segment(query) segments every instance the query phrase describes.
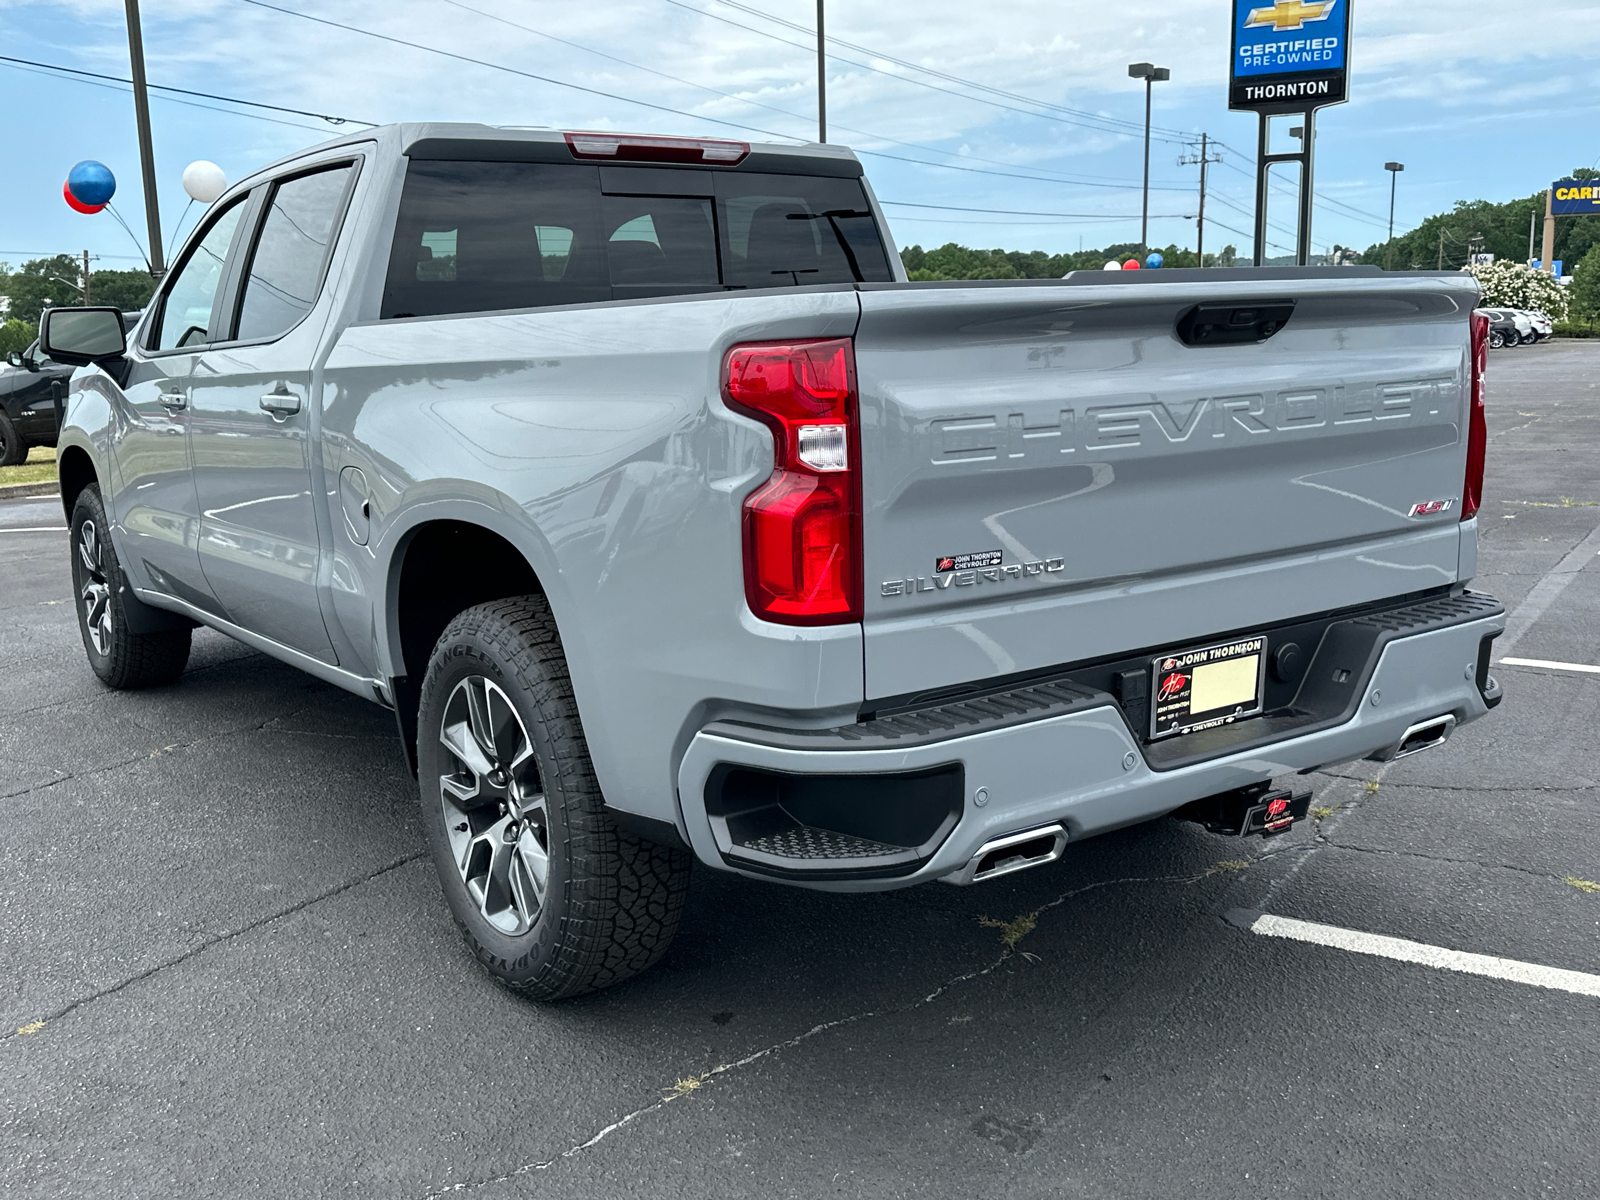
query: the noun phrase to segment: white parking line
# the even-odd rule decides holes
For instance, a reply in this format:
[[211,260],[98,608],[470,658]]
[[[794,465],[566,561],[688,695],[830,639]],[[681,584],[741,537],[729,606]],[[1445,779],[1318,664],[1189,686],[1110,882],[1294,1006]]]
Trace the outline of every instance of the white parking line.
[[1570,663],[1549,660],[1527,659],[1511,657],[1507,657],[1499,660],[1501,664],[1556,670],[1600,674],[1600,666]]
[[0,526],[0,533],[21,532],[63,532],[67,531],[67,527],[6,527]]
[[1600,975],[1586,973],[1486,955],[1463,952],[1407,940],[1267,914],[1236,910],[1227,914],[1228,921],[1258,935],[1290,939],[1351,952],[1600,998]]

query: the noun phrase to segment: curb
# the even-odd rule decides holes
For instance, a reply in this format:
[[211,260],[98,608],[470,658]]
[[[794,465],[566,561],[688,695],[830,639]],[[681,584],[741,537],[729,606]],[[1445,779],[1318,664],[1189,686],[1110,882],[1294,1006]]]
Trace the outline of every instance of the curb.
[[35,483],[11,485],[0,485],[0,500],[10,499],[59,495],[59,481],[50,480]]

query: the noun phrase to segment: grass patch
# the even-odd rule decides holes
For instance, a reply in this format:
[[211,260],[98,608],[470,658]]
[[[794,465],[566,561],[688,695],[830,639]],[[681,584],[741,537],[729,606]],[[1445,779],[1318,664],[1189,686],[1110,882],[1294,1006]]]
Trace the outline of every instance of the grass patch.
[[1013,918],[1010,922],[1004,922],[985,916],[980,916],[978,920],[982,926],[1001,930],[1001,942],[1009,949],[1014,949],[1023,937],[1030,933],[1036,928],[1037,922],[1036,914],[1026,913]]
[[1310,809],[1310,816],[1319,822],[1332,815],[1338,806],[1315,806]]
[[1600,882],[1569,876],[1564,878],[1564,883],[1581,891],[1592,894],[1600,894]]
[[669,1094],[675,1097],[686,1095],[702,1087],[705,1081],[705,1075],[699,1076],[690,1076],[678,1079],[669,1090]]
[[45,1026],[45,1021],[41,1020],[36,1020],[27,1024],[17,1028],[17,1034],[22,1035],[30,1035],[41,1031]]
[[1368,795],[1374,794],[1378,792],[1380,788],[1380,783],[1376,780],[1369,780],[1365,782],[1365,790]]
[[1208,870],[1208,874],[1223,872],[1240,872],[1248,869],[1251,863],[1248,859],[1223,860],[1215,864]]
[[9,467],[0,467],[0,486],[53,481],[57,478],[56,453],[53,447],[33,447],[24,463]]

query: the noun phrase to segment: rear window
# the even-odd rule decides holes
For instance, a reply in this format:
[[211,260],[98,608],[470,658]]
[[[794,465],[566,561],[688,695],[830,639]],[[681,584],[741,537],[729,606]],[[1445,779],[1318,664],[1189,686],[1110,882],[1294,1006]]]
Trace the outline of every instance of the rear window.
[[601,168],[587,165],[414,161],[407,170],[380,314],[384,318],[465,313],[738,289],[892,280],[887,258],[859,180],[755,173],[652,171],[651,192],[677,191],[700,194],[635,194],[602,187]]

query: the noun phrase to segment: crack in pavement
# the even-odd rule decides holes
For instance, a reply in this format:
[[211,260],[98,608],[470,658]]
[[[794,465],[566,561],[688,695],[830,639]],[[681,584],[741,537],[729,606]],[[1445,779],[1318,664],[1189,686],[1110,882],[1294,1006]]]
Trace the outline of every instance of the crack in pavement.
[[0,802],[51,788],[75,779],[86,778],[113,771],[176,751],[191,749],[219,739],[258,732],[278,732],[268,728],[278,722],[292,718],[307,710],[307,706],[290,713],[270,718],[254,726],[241,726],[211,734],[190,742],[174,743],[121,760],[79,772],[66,773],[55,779],[31,784],[16,791],[0,794]]
[[[265,915],[238,928],[216,936],[157,964],[79,999],[23,1027],[35,1032],[96,1001],[112,995],[170,968],[179,965],[216,946],[229,942],[272,923],[305,910],[319,903],[363,885],[426,856],[426,851],[417,851],[391,861],[356,879],[339,884],[281,910]],[[0,1035],[0,1044],[27,1036],[20,1029]]]
[[1358,846],[1346,843],[1337,843],[1319,835],[1318,841],[1328,849],[1345,852],[1417,858],[1450,865],[1471,865],[1484,868],[1504,870],[1527,875],[1539,879],[1563,882],[1564,876],[1511,864],[1487,862],[1482,860],[1457,858],[1414,851]]
[[[1402,782],[1389,784],[1391,788],[1404,788],[1458,792],[1488,793],[1497,792],[1582,792],[1595,790],[1600,784],[1592,784],[1565,786],[1545,785],[1508,786],[1496,785],[1469,786],[1465,785],[1442,785]],[[1364,777],[1325,773],[1325,777],[1365,783]]]
[[[794,1036],[717,1065],[694,1077],[694,1085],[680,1090],[664,1089],[668,1094],[628,1112],[581,1141],[546,1159],[532,1161],[490,1178],[454,1183],[425,1193],[422,1200],[435,1200],[439,1197],[476,1190],[549,1169],[578,1156],[640,1118],[659,1111],[697,1091],[714,1079],[801,1044],[832,1030],[870,1020],[910,1013],[931,1003],[956,986],[987,976],[1014,958],[1033,960],[1037,957],[1008,945],[989,965],[951,977],[918,1000],[879,1010],[871,1009],[817,1024]],[[1034,918],[1080,895],[1110,887],[1144,884],[1195,883],[1218,873],[1218,867],[1197,874],[1148,877],[1131,877],[1101,881],[1072,889],[1024,915]]]

